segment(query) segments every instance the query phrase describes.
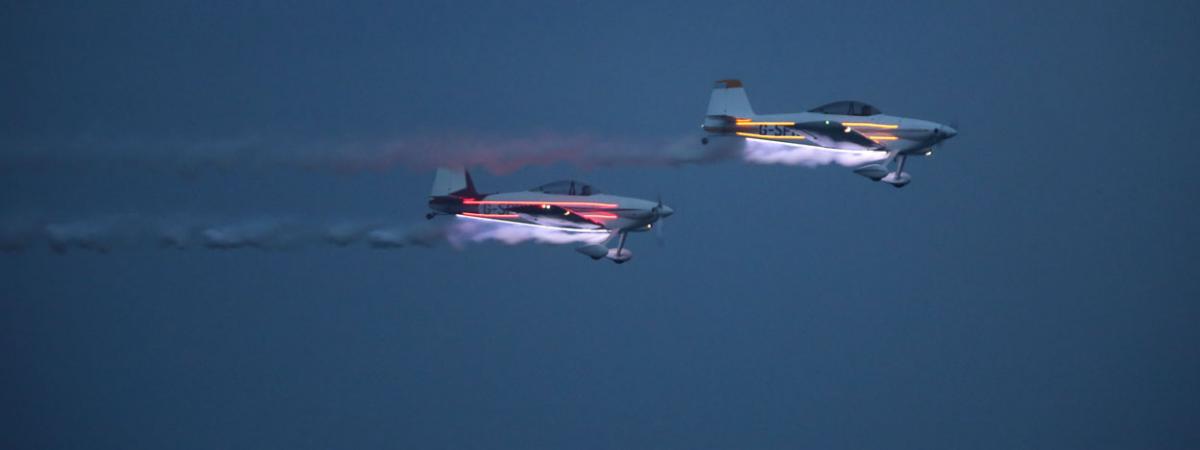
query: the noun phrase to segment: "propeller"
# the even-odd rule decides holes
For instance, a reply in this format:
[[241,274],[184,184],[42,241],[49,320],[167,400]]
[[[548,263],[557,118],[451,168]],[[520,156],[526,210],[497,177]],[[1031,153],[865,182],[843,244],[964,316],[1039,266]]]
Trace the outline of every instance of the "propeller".
[[656,222],[654,227],[657,244],[661,247],[665,246],[664,225],[666,221],[660,220]]
[[665,218],[670,216],[674,212],[669,207],[665,207],[663,203],[661,193],[657,195],[657,205],[651,209],[654,219],[652,223],[652,228],[654,229],[657,242],[660,247],[665,245],[664,228]]

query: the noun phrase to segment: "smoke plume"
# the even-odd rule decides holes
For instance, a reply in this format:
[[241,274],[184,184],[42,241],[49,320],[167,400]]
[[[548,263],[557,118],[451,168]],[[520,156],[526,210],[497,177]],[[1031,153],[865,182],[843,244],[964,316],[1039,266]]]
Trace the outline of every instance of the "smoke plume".
[[451,243],[460,247],[464,244],[494,241],[512,245],[525,242],[556,244],[596,244],[604,242],[611,236],[607,233],[585,232],[575,232],[532,226],[506,224],[495,222],[484,222],[459,218],[451,228],[451,232],[447,235]]
[[191,216],[172,216],[152,217],[143,215],[128,214],[104,216],[81,220],[56,221],[14,217],[0,219],[0,252],[15,253],[45,248],[60,254],[75,252],[111,253],[123,250],[150,249],[233,251],[244,250],[274,251],[316,247],[342,248],[359,246],[382,250],[416,247],[433,247],[446,244],[458,249],[474,244],[493,242],[511,245],[529,242],[547,244],[600,243],[610,238],[607,233],[581,233],[511,224],[480,222],[454,217],[407,225],[378,220],[319,220],[270,217],[234,220],[204,219]]
[[600,138],[596,136],[544,133],[526,137],[453,135],[353,141],[248,138],[207,141],[169,140],[145,140],[119,141],[95,139],[25,142],[0,142],[0,173],[20,170],[66,168],[82,169],[133,168],[171,171],[189,175],[214,171],[287,168],[345,173],[379,172],[402,168],[427,171],[440,166],[482,167],[496,174],[510,173],[523,167],[568,164],[583,168],[612,167],[671,166],[738,159],[757,164],[782,164],[812,167],[831,164],[854,166],[881,159],[878,152],[855,152],[785,144],[727,136],[706,136],[699,133],[667,139],[641,138]]
[[860,151],[829,149],[813,146],[781,143],[754,139],[746,139],[742,144],[742,157],[745,161],[758,164],[780,164],[813,167],[836,164],[846,167],[854,167],[886,159],[886,153],[878,151]]
[[[57,221],[10,217],[0,220],[0,252],[19,252],[43,246],[61,255],[75,250],[102,253],[140,248],[232,250],[241,249],[280,250],[319,246],[345,247],[363,243],[373,248],[399,248],[409,246],[430,246],[444,240],[440,224],[401,226],[380,221],[352,221],[348,220],[326,221],[283,218],[260,218],[229,220],[176,216],[153,217],[129,214],[98,217],[81,220]],[[387,233],[381,238],[378,233]]]
[[499,174],[509,173],[524,167],[564,163],[586,168],[614,166],[662,166],[704,161],[704,157],[689,147],[696,147],[700,138],[660,139],[628,139],[545,133],[526,137],[461,135],[348,141],[250,138],[206,141],[172,140],[140,140],[120,141],[100,139],[84,139],[49,141],[0,141],[0,173],[32,169],[104,169],[115,167],[171,171],[189,175],[213,171],[285,168],[353,173],[386,171],[402,167],[415,170],[429,170],[441,166],[482,167]]

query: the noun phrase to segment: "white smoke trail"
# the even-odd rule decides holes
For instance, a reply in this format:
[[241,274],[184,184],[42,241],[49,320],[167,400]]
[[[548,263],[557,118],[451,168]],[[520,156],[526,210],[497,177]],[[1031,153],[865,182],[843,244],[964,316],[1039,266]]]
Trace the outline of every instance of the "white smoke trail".
[[602,232],[573,232],[525,225],[479,222],[459,218],[433,221],[414,225],[402,225],[380,220],[344,220],[326,221],[268,217],[236,220],[204,219],[193,216],[152,216],[128,214],[104,216],[82,220],[56,221],[14,217],[0,219],[0,252],[14,253],[45,247],[56,253],[65,254],[75,251],[110,253],[120,250],[159,248],[180,250],[199,249],[226,251],[249,249],[272,251],[322,246],[347,247],[358,245],[380,250],[413,247],[431,247],[446,243],[460,249],[469,244],[495,242],[513,245],[524,243],[553,244],[586,244],[601,243],[609,239],[609,234]]
[[206,247],[216,249],[256,248],[265,249],[275,249],[290,248],[309,243],[317,242],[320,231],[295,222],[267,219],[261,219],[250,221],[210,227],[200,231],[199,236],[201,244]]
[[365,240],[370,247],[380,249],[398,248],[408,246],[432,247],[437,243],[447,240],[445,225],[439,223],[426,226],[410,228],[390,227],[384,227],[370,230],[365,236]]
[[339,221],[330,225],[324,238],[325,242],[340,247],[345,247],[364,240],[375,230],[383,226],[375,223],[370,223],[347,221]]
[[835,164],[847,167],[856,167],[864,164],[881,161],[887,158],[886,152],[874,151],[862,151],[831,149],[800,144],[781,143],[757,139],[745,139],[742,145],[742,156],[745,161],[758,164],[774,164],[797,165],[807,167],[814,167]]
[[430,170],[441,165],[483,167],[496,174],[510,173],[524,167],[564,163],[583,168],[607,167],[670,166],[692,163],[707,163],[739,158],[755,164],[781,164],[813,167],[831,164],[854,166],[881,160],[880,152],[839,150],[727,136],[694,134],[670,139],[640,138],[600,138],[592,136],[544,133],[526,137],[453,135],[432,137],[416,137],[355,141],[307,141],[255,138],[202,141],[174,140],[138,140],[122,141],[95,139],[27,142],[0,141],[0,173],[28,169],[67,168],[136,168],[173,171],[187,175],[219,170],[285,168],[335,171],[341,173],[378,172],[403,167],[415,170]]
[[90,222],[76,222],[49,224],[45,228],[45,233],[48,244],[55,252],[63,253],[72,248],[76,248],[104,253],[109,252],[119,244],[127,243],[130,236],[129,230],[123,228],[117,219],[103,219]]
[[[11,217],[0,219],[0,251],[15,252],[30,250],[42,245],[57,253],[67,253],[73,250],[107,253],[120,249],[151,248],[232,250],[239,249],[278,250],[324,245],[344,247],[364,242],[372,248],[399,248],[409,246],[430,246],[445,240],[439,225],[427,224],[406,227],[379,221],[357,221],[341,220],[330,222],[274,218],[263,218],[232,220],[204,219],[188,216],[153,217],[129,214],[105,216],[83,220],[57,221],[31,219],[27,217]],[[386,233],[388,244],[383,246],[377,233]]]
[[457,246],[467,243],[477,243],[489,241],[494,241],[512,245],[528,242],[554,244],[596,244],[603,243],[611,237],[608,233],[598,232],[576,232],[529,225],[508,224],[499,222],[479,221],[455,217],[455,222],[449,228],[447,237],[450,242]]
[[525,137],[482,135],[414,136],[386,139],[354,141],[250,138],[203,141],[181,140],[136,140],[82,139],[47,141],[0,141],[0,172],[34,169],[104,169],[114,167],[172,171],[188,175],[220,170],[287,168],[336,171],[342,173],[377,172],[403,167],[416,170],[426,170],[446,165],[481,167],[498,174],[509,173],[524,167],[564,163],[586,168],[612,166],[659,166],[703,161],[703,157],[690,150],[699,139],[629,139],[544,133]]

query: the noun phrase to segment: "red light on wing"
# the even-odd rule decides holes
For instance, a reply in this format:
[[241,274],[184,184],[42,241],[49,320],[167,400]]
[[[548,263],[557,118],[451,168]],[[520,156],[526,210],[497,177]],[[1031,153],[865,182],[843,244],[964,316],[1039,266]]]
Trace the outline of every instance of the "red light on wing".
[[580,215],[586,218],[600,220],[609,220],[618,218],[617,214],[594,212],[596,213],[580,213]]
[[755,122],[753,121],[740,121],[736,123],[738,125],[757,126],[761,125],[766,126],[794,126],[796,122],[774,121]]
[[616,208],[620,205],[613,203],[587,202],[563,201],[517,201],[495,200],[484,200],[464,199],[462,204],[477,205],[489,204],[494,205],[551,205],[563,207],[573,207],[610,208]]
[[474,213],[464,212],[459,214],[470,217],[488,218],[499,219],[513,219],[521,217],[517,214],[494,214]]

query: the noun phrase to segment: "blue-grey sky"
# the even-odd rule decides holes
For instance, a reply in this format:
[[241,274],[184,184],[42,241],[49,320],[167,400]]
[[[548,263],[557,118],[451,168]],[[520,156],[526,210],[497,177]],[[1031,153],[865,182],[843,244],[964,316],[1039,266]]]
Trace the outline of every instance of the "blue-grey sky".
[[646,142],[696,132],[713,79],[740,77],[759,112],[789,112],[840,99],[865,100],[892,114],[959,124],[961,134],[933,157],[909,165],[916,181],[902,190],[867,181],[842,168],[750,166],[734,162],[680,167],[537,165],[506,173],[476,172],[484,190],[520,189],[563,177],[582,177],[614,193],[650,198],[659,193],[675,208],[661,249],[649,235],[632,238],[636,259],[623,266],[589,260],[566,247],[495,245],[398,249],[307,247],[279,251],[124,248],[105,254],[35,248],[0,254],[0,448],[1194,448],[1200,445],[1200,320],[1194,126],[1200,120],[1195,2],[779,2],[370,2],[143,2],[7,2],[0,9],[0,156],[29,155],[80,164],[10,164],[0,172],[0,214],[80,219],[115,214],[320,218],[379,217],[420,223],[432,174],[403,164],[364,173],[260,166],[190,172],[131,161],[91,164],[125,145],[165,160],[204,144],[251,140],[277,156],[299,146],[465,135],[511,139],[558,134]]

